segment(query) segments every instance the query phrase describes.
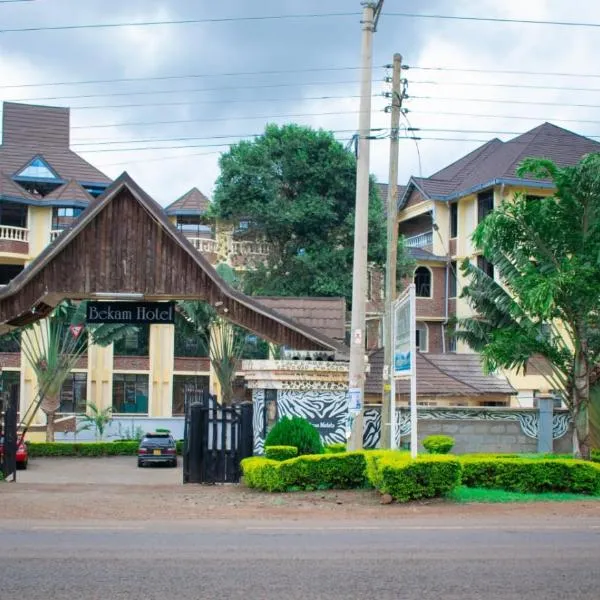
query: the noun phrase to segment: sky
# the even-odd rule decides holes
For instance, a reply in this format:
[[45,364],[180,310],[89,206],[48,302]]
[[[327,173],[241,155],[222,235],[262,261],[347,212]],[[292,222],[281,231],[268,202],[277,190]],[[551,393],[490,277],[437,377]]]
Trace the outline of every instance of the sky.
[[[166,206],[195,185],[210,197],[219,173],[218,156],[238,140],[260,134],[267,123],[299,123],[332,131],[344,145],[358,128],[361,0],[222,0],[218,3],[201,0],[33,0],[0,3],[0,31],[0,57],[0,99],[71,107],[71,147],[112,178],[126,170],[155,200]],[[428,176],[493,137],[505,140],[547,121],[585,135],[600,137],[600,79],[599,56],[600,28],[425,18],[421,15],[436,15],[600,23],[600,3],[594,0],[385,0],[373,46],[372,126],[380,138],[371,143],[371,170],[380,182],[387,182],[389,155],[389,115],[384,112],[390,101],[381,94],[391,88],[385,81],[394,52],[403,54],[408,97],[402,105],[409,111],[402,121],[399,182],[404,184],[411,175]],[[15,29],[71,25],[228,18],[234,19],[190,24],[11,32]],[[329,17],[260,19],[254,17],[351,13]],[[394,13],[412,13],[422,17],[400,16]]]

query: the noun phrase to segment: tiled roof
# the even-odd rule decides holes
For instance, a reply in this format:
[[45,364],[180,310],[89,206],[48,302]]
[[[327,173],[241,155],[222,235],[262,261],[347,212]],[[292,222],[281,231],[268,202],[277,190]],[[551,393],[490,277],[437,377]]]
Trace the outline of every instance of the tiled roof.
[[[411,178],[411,184],[418,186],[429,198],[450,199],[475,190],[479,187],[492,184],[496,180],[517,180],[516,170],[523,160],[530,157],[551,159],[560,167],[574,165],[586,154],[600,152],[600,143],[549,123],[543,124],[505,143],[497,139],[493,139],[470,153],[427,178]],[[534,180],[539,184],[541,180]],[[525,179],[528,183],[533,181]]]
[[338,340],[345,340],[345,324],[346,304],[344,298],[314,297],[270,297],[257,296],[257,301],[274,311],[323,333],[329,337]]
[[7,200],[21,200],[29,202],[34,201],[38,201],[42,198],[33,195],[28,192],[15,182],[14,182],[10,176],[4,173],[0,173],[0,198]]
[[51,200],[74,201],[88,203],[94,199],[78,182],[72,179],[51,192],[44,197],[44,200]]
[[[480,357],[475,354],[429,354],[417,353],[417,395],[424,396],[481,396],[490,394],[503,395],[512,395],[516,392],[504,377],[498,377],[491,375],[486,375],[483,371]],[[383,349],[379,349],[369,356],[370,371],[367,375],[365,385],[365,392],[372,394],[382,394],[383,366]],[[398,380],[396,384],[396,391],[398,395],[408,395],[410,391],[410,382],[406,380]]]
[[443,256],[439,256],[421,248],[408,247],[407,250],[410,257],[417,261],[427,261],[446,262],[447,258]]
[[0,171],[13,175],[28,164],[36,156],[41,156],[63,180],[75,179],[81,182],[107,184],[112,180],[69,148],[69,109],[3,102],[3,113],[2,144],[0,146]]
[[167,207],[165,210],[168,214],[179,214],[183,213],[194,214],[202,214],[206,212],[210,204],[209,200],[201,191],[194,187]]

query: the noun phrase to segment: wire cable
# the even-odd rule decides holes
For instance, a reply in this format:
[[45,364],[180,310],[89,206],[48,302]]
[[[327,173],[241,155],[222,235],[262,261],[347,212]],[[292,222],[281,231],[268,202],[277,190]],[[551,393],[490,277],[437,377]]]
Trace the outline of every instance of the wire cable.
[[527,84],[493,83],[488,83],[456,81],[440,82],[442,81],[427,81],[411,80],[409,83],[414,84],[442,86],[456,86],[483,87],[506,88],[544,90],[566,91],[589,92],[600,92],[600,88],[586,88],[562,86],[531,85]]
[[532,75],[539,76],[562,77],[593,78],[600,78],[600,74],[563,72],[552,72],[521,70],[482,69],[480,68],[446,67],[412,66],[403,65],[403,70],[413,70],[451,72],[481,73],[492,74]]
[[445,116],[456,116],[472,118],[479,118],[488,119],[486,118],[513,120],[521,120],[534,121],[538,122],[551,120],[556,122],[590,124],[596,124],[600,125],[600,120],[568,119],[560,117],[546,117],[538,116],[534,117],[515,115],[502,115],[460,112],[444,111],[436,111],[414,110],[405,109],[411,114],[420,115]]
[[498,99],[472,98],[451,97],[433,96],[416,96],[412,95],[407,99],[437,100],[468,102],[497,103],[504,104],[537,105],[571,107],[594,108],[600,108],[600,105],[580,104],[573,103],[555,102],[533,101],[518,100]]

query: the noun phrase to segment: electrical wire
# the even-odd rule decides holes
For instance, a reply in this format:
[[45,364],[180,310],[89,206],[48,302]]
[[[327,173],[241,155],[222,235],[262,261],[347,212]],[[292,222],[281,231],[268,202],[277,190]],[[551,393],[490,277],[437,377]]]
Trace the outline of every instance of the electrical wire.
[[540,122],[541,121],[550,120],[558,122],[573,123],[600,124],[600,120],[568,119],[560,117],[549,117],[547,118],[539,116],[534,117],[513,115],[501,115],[474,113],[470,113],[446,111],[435,111],[413,110],[406,109],[410,114],[421,115],[446,116],[456,116],[472,118],[487,118],[513,120],[523,120]]
[[409,83],[414,84],[442,86],[456,86],[485,87],[504,88],[527,89],[547,90],[566,91],[589,92],[600,92],[600,88],[586,88],[562,86],[554,86],[536,85],[520,84],[498,83],[488,83],[452,81],[443,82],[439,81],[427,81],[411,80]]
[[408,99],[435,100],[455,101],[464,102],[475,102],[490,103],[509,104],[551,106],[571,107],[594,108],[600,108],[600,105],[581,104],[573,103],[555,102],[533,101],[518,100],[498,99],[474,98],[451,97],[410,95]]
[[[473,134],[505,135],[513,135],[517,136],[522,135],[527,132],[506,131],[488,130],[476,130],[441,128],[413,128],[408,130],[414,132],[425,132],[450,133]],[[585,135],[591,139],[600,138],[600,135]]]
[[415,66],[403,65],[403,70],[441,71],[439,72],[458,72],[475,73],[498,74],[527,75],[541,76],[560,77],[594,78],[600,78],[600,74],[585,73],[559,72],[520,70],[483,69],[481,68],[445,67]]

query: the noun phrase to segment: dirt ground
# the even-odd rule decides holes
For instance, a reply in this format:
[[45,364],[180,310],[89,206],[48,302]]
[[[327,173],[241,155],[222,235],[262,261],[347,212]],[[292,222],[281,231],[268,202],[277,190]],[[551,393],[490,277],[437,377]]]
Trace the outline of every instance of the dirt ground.
[[406,504],[381,505],[379,495],[373,490],[270,494],[250,490],[241,485],[222,485],[210,486],[182,484],[181,468],[171,469],[158,467],[138,469],[133,457],[112,457],[83,459],[48,458],[31,460],[28,470],[18,472],[17,483],[3,483],[0,487],[0,499],[3,520],[17,519],[70,521],[77,520],[182,520],[205,519],[301,519],[305,517],[344,520],[406,518],[420,517],[427,519],[454,517],[458,524],[479,517],[484,518],[491,515],[541,519],[563,517],[571,522],[579,518],[600,517],[600,501],[557,503],[507,504],[469,504],[459,505],[439,500]]

